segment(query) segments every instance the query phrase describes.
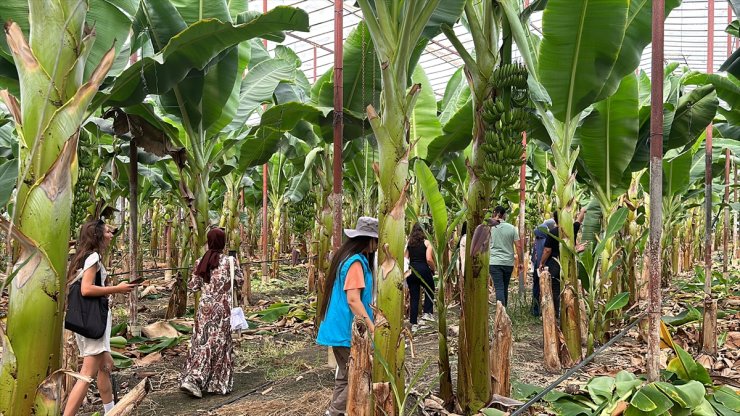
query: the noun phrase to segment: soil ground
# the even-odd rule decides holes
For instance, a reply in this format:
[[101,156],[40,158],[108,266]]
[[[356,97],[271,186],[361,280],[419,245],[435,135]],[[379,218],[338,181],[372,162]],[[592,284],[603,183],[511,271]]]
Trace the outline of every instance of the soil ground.
[[[225,396],[207,395],[202,399],[193,399],[180,392],[178,388],[188,346],[186,338],[177,346],[163,350],[160,357],[149,357],[150,363],[118,370],[114,373],[118,383],[120,398],[144,377],[149,377],[153,389],[134,414],[139,415],[248,415],[261,416],[306,415],[323,415],[332,393],[334,370],[327,366],[327,349],[314,344],[313,324],[283,320],[277,324],[252,321],[260,327],[235,336],[236,368],[233,392]],[[543,367],[543,344],[541,320],[530,315],[531,290],[520,297],[513,281],[508,311],[513,325],[512,379],[515,398],[518,383],[546,386],[561,375],[547,373]],[[639,339],[638,330],[633,330],[613,346],[561,385],[561,389],[574,388],[595,375],[613,375],[622,370],[644,373],[644,345]],[[282,269],[279,278],[264,286],[255,277],[253,287],[253,300],[258,306],[247,308],[246,313],[263,309],[274,302],[285,302],[305,305],[309,313],[305,267],[287,268]],[[437,356],[437,334],[433,323],[428,323],[412,335],[413,355],[407,350],[407,372],[412,376],[427,363],[426,370],[414,390],[417,395],[434,394],[438,387]],[[684,275],[674,280],[674,287],[664,290],[664,314],[676,314],[684,308],[680,304],[693,303],[702,296],[687,294],[685,285],[693,276]],[[163,319],[169,295],[165,289],[140,300],[140,321],[145,324]],[[456,379],[458,306],[453,304],[448,312],[450,331],[449,337],[453,386]],[[690,347],[697,342],[696,324],[690,324],[675,335],[680,342]],[[94,388],[90,388],[87,401],[80,414],[91,415],[103,408]],[[720,331],[739,331],[740,313],[736,311],[720,320]],[[117,299],[118,304],[114,306],[114,321],[126,321],[124,299]],[[723,297],[737,303],[739,286],[736,278]],[[410,405],[408,414],[436,414],[422,411]],[[492,323],[494,308],[490,300],[490,318]]]

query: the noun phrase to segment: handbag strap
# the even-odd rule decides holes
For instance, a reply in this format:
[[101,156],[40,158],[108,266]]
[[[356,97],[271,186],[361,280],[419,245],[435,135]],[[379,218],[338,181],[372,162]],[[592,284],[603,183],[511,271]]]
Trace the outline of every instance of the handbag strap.
[[230,292],[231,296],[231,304],[233,308],[234,306],[235,293],[234,289],[235,269],[234,259],[233,255],[228,257],[230,273],[231,288]]

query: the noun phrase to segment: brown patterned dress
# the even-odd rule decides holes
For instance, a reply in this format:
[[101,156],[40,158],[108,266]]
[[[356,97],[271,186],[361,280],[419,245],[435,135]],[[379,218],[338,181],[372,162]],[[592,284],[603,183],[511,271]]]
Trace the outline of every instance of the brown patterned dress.
[[[189,290],[194,291],[200,290],[201,294],[192,335],[190,348],[183,380],[194,384],[200,388],[202,392],[226,394],[232,390],[233,384],[233,357],[230,318],[231,302],[231,283],[228,256],[221,256],[218,268],[212,270],[210,283],[206,283],[198,276],[193,274],[188,284]],[[236,264],[234,284],[236,288],[237,296],[243,281],[243,277],[240,268]],[[192,270],[197,270],[199,259]]]

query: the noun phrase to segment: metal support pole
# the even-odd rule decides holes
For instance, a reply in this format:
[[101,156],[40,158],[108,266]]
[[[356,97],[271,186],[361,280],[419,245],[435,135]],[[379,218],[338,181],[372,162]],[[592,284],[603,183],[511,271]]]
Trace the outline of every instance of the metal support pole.
[[525,226],[525,215],[526,181],[526,160],[527,156],[526,151],[527,142],[526,131],[522,135],[522,144],[524,148],[524,151],[522,159],[522,164],[520,168],[520,185],[519,218],[519,243],[521,247],[522,256],[519,260],[519,293],[521,297],[524,293],[524,288],[526,284],[526,278],[527,274],[525,257],[527,238]]
[[[262,268],[262,278],[263,282],[269,280],[269,265],[267,261],[269,259],[268,246],[268,165],[266,162],[263,166],[263,178],[262,201],[262,256],[264,262]],[[268,9],[267,0],[263,0],[263,13],[266,13]],[[263,41],[265,48],[267,48],[267,40]]]
[[335,0],[334,5],[334,106],[333,133],[333,243],[334,251],[341,245],[342,239],[342,166],[343,124],[343,12],[343,0]]
[[317,79],[317,48],[315,45],[313,48],[313,82],[315,83]]
[[[129,228],[129,281],[135,281],[138,277],[138,266],[137,262],[138,246],[138,160],[137,145],[133,138],[130,143],[130,149],[129,156],[130,160],[129,167]],[[129,329],[132,336],[140,336],[140,327],[138,324],[138,286],[129,293]]]
[[[716,322],[716,313],[713,317],[711,307],[713,303],[711,287],[712,279],[712,153],[713,125],[710,123],[706,130],[705,157],[705,267],[705,280],[704,289],[705,295],[702,331],[703,337],[702,351],[709,354],[716,354],[716,340],[713,322]],[[707,74],[713,74],[714,42],[714,17],[715,11],[714,0],[708,0],[707,56]]]
[[658,381],[660,373],[660,344],[661,294],[660,290],[661,272],[661,260],[660,243],[662,228],[662,180],[663,134],[663,108],[664,50],[664,0],[652,0],[652,31],[651,96],[650,157],[650,211],[649,246],[649,287],[647,354],[647,372],[649,381]]
[[724,211],[723,244],[723,275],[726,279],[728,276],[729,250],[729,239],[730,217],[729,207],[730,199],[730,180],[731,154],[729,149],[725,149],[725,191],[724,200],[725,204]]

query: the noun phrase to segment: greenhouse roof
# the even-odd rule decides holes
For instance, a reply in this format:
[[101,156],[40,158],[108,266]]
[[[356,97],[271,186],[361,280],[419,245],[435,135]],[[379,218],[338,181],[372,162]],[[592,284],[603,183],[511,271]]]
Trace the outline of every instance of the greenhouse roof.
[[[730,38],[724,31],[732,15],[726,0],[684,0],[681,6],[673,11],[666,21],[665,36],[665,53],[666,61],[687,64],[691,69],[707,71],[708,7],[710,1],[715,1],[715,19],[713,31],[714,43],[713,68],[715,72],[736,45],[729,45]],[[283,44],[294,50],[302,60],[302,68],[310,82],[320,76],[333,66],[334,36],[334,0],[267,0],[267,9],[282,5],[287,5],[301,8],[310,14],[311,32],[289,32]],[[444,35],[439,35],[429,43],[420,61],[438,97],[443,95],[446,84],[454,72],[464,64]],[[361,13],[352,0],[346,0],[344,4],[344,33],[345,39],[362,18]],[[472,37],[462,25],[458,24],[454,28],[464,45],[472,48]],[[641,68],[649,73],[651,54],[649,45],[642,56]],[[535,31],[541,31],[542,13],[538,13],[533,16],[530,24]],[[248,0],[249,10],[262,10],[264,0]],[[274,43],[267,48],[275,48]]]

